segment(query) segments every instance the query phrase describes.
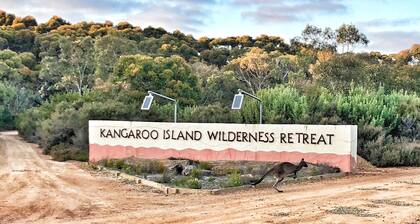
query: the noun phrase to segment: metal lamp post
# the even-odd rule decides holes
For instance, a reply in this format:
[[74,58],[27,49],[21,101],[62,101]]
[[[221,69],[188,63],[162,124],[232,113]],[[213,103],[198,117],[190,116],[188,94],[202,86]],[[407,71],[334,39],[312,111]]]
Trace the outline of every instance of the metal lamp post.
[[238,89],[238,94],[235,94],[232,104],[231,110],[232,109],[236,109],[238,110],[242,108],[243,98],[244,100],[244,95],[246,95],[258,101],[259,103],[259,123],[262,124],[263,108],[262,100],[256,96],[245,91],[240,89]]
[[174,123],[178,122],[177,121],[177,101],[174,99],[158,93],[152,91],[148,91],[148,93],[149,95],[144,98],[141,108],[141,110],[149,110],[153,101],[154,96],[157,96],[168,100],[174,102]]

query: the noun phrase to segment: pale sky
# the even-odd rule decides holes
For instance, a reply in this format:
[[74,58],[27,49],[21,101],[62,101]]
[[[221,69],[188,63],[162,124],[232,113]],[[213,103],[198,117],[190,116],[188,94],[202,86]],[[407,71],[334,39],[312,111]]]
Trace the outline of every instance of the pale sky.
[[33,15],[39,23],[44,22],[54,15],[58,15],[72,23],[76,23],[83,20],[88,21],[102,22],[109,20],[115,23],[126,21],[143,28],[148,26],[161,27],[171,32],[178,29],[187,34],[192,34],[197,38],[202,36],[221,37],[244,35],[257,36],[261,34],[276,35],[288,40],[300,34],[307,23],[321,27],[330,27],[334,29],[344,23],[350,23],[356,25],[371,41],[367,48],[358,50],[363,51],[380,51],[384,53],[394,53],[410,47],[415,43],[420,43],[420,0],[403,0],[399,1],[385,0],[247,0],[116,0],[0,0],[0,9],[20,16]]

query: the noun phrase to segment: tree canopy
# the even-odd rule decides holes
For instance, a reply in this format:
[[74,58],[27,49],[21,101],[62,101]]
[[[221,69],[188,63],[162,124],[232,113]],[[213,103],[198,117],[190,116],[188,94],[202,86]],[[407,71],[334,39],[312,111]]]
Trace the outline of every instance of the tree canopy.
[[[353,24],[344,24],[337,28],[321,27],[307,25],[299,36],[288,41],[281,37],[262,34],[258,36],[196,37],[177,30],[171,32],[159,27],[140,27],[124,21],[115,24],[108,21],[101,23],[83,21],[73,24],[58,16],[54,16],[44,23],[38,23],[33,16],[17,16],[0,10],[0,129],[18,128],[22,136],[41,144],[46,153],[56,150],[60,143],[80,151],[73,155],[86,155],[87,145],[87,124],[89,119],[143,120],[152,121],[172,121],[173,107],[165,101],[156,99],[152,109],[146,112],[139,110],[140,104],[147,91],[152,90],[176,99],[180,105],[179,118],[185,122],[223,122],[250,123],[257,122],[257,104],[247,100],[241,111],[230,111],[231,99],[239,88],[252,93],[263,99],[265,123],[341,124],[354,124],[359,126],[359,151],[362,156],[377,162],[382,155],[390,154],[388,164],[416,164],[416,161],[404,161],[416,152],[411,148],[401,148],[405,143],[418,141],[420,133],[420,100],[420,44],[415,42],[411,48],[395,54],[383,54],[379,52],[359,53],[355,50],[358,46],[370,44],[368,38]],[[396,144],[399,148],[388,152]]]

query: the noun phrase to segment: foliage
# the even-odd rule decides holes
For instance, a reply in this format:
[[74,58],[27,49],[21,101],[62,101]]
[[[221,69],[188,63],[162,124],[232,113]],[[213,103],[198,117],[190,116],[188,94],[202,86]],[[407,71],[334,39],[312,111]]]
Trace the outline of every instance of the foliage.
[[233,187],[240,186],[242,185],[241,174],[239,170],[234,170],[228,174],[227,187]]
[[111,34],[102,37],[95,41],[94,47],[95,53],[95,68],[96,76],[100,78],[105,81],[107,80],[109,75],[112,74],[115,63],[121,55],[129,55],[138,53],[136,42],[125,38],[119,35],[115,34]]
[[63,144],[57,144],[59,145],[54,145],[51,149],[50,154],[52,158],[53,159],[57,161],[77,160],[78,161],[88,161],[88,152],[75,149],[73,145]]
[[343,52],[345,47],[347,52],[351,50],[352,50],[354,46],[358,44],[366,45],[370,42],[369,41],[366,36],[366,35],[360,32],[355,25],[349,24],[342,24],[337,30],[337,43],[342,45],[343,47]]
[[199,97],[198,78],[191,75],[191,68],[181,57],[173,56],[165,58],[161,57],[152,58],[152,57],[144,55],[134,55],[132,56],[121,56],[114,69],[115,77],[114,83],[122,83],[122,85],[128,85],[129,90],[133,90],[145,92],[149,90],[154,90],[170,97],[176,98],[181,105],[193,105]]
[[259,48],[252,48],[251,51],[246,53],[243,57],[233,60],[232,64],[234,67],[236,78],[242,82],[244,82],[251,91],[254,95],[257,91],[270,86],[270,82],[269,81],[272,76],[272,70],[270,66],[271,59],[268,53]]
[[293,47],[300,47],[313,48],[317,50],[328,50],[335,51],[336,49],[336,40],[335,42],[336,35],[334,31],[330,28],[326,28],[324,29],[311,25],[307,25],[302,32],[301,37],[297,37],[292,40],[292,45],[296,45]]
[[213,165],[208,162],[203,161],[199,161],[198,168],[204,170],[211,170],[213,167]]
[[141,173],[155,174],[158,173],[160,174],[165,172],[166,171],[166,167],[164,165],[161,161],[153,160],[144,160],[146,161],[141,161]]
[[373,165],[382,167],[399,166],[420,166],[420,148],[414,146],[408,142],[403,140],[396,140],[389,138],[382,137],[373,142],[369,142],[366,146],[366,150],[368,153],[364,155],[366,159],[370,161]]
[[110,159],[106,160],[100,160],[99,164],[104,166],[105,167],[118,170],[121,170],[129,174],[139,175],[148,174],[161,174],[166,172],[166,168],[162,162],[154,160],[131,161],[129,161],[125,159]]
[[198,168],[195,168],[191,170],[190,176],[197,179],[200,179],[202,175],[202,170]]
[[11,129],[15,128],[15,120],[18,115],[25,110],[32,106],[33,102],[35,99],[35,94],[25,88],[19,88],[7,83],[0,82],[0,130]]
[[[169,32],[161,28],[147,27],[143,29],[127,22],[114,23],[81,22],[73,24],[56,15],[45,23],[38,23],[33,16],[17,16],[0,10],[0,129],[17,128],[24,138],[40,144],[46,153],[51,153],[57,160],[78,159],[84,160],[88,149],[88,119],[163,121],[172,121],[173,105],[157,98],[150,111],[139,111],[140,104],[149,89],[177,99],[179,104],[179,121],[191,122],[258,123],[258,103],[246,97],[242,110],[236,111],[229,110],[233,96],[240,89],[256,94],[263,100],[264,123],[339,124],[353,124],[359,127],[359,154],[380,166],[418,164],[415,160],[407,159],[419,156],[414,148],[402,147],[407,143],[417,145],[420,134],[420,63],[419,45],[414,43],[412,47],[395,54],[386,55],[379,52],[361,53],[350,53],[355,46],[368,44],[368,38],[354,25],[344,24],[337,29],[317,27],[309,24],[299,37],[293,38],[288,45],[282,37],[263,35],[254,38],[248,35],[219,38],[204,37],[197,39],[178,30]],[[134,172],[144,170],[159,170],[159,164],[122,168]],[[188,180],[191,185],[197,184],[195,180]]]
[[173,184],[178,187],[182,187],[194,189],[201,189],[201,185],[198,179],[195,178],[190,176],[183,176],[181,177],[176,178],[178,179],[173,180]]

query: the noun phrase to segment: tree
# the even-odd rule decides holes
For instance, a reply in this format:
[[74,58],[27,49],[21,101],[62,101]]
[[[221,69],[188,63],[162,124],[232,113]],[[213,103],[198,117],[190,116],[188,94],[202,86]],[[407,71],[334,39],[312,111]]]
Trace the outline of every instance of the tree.
[[38,25],[35,18],[31,16],[28,16],[24,17],[17,17],[13,20],[12,27],[12,28],[16,30],[27,29],[31,29],[37,26]]
[[159,38],[165,34],[168,34],[167,31],[160,27],[159,28],[155,28],[148,26],[150,27],[145,28],[143,31],[144,36],[149,37]]
[[128,56],[121,56],[118,61],[114,70],[114,83],[119,84],[124,88],[129,90],[143,93],[143,94],[149,90],[153,90],[174,98],[182,105],[193,105],[199,98],[199,90],[197,77],[191,74],[191,68],[182,57],[177,56],[165,57],[158,57],[154,58],[146,55],[132,55]]
[[5,11],[1,10],[0,11],[0,26],[1,26],[5,25],[7,13]]
[[228,106],[231,102],[233,98],[234,94],[236,94],[238,89],[240,88],[242,89],[247,87],[243,83],[238,80],[235,75],[233,71],[221,71],[211,75],[206,81],[206,86],[203,87],[202,92],[202,104],[213,104],[218,103],[221,105]]
[[13,14],[7,14],[6,17],[4,25],[9,26],[11,26],[12,25],[14,20],[15,20],[16,16]]
[[60,40],[62,36],[56,33],[52,32],[48,33],[42,34],[36,36],[34,43],[36,51],[38,55],[41,59],[48,56],[53,57],[58,57],[60,53],[61,49],[60,48]]
[[297,72],[298,70],[296,62],[296,56],[290,55],[284,55],[286,56],[281,56],[273,58],[271,64],[272,62],[272,72],[271,70],[272,75],[270,83],[284,83],[288,82],[289,78],[289,74],[293,72]]
[[219,67],[221,67],[226,64],[230,54],[229,50],[224,48],[212,48],[214,49],[206,50],[202,51],[200,55],[201,58],[206,62],[210,64],[216,65]]
[[245,86],[238,80],[236,78],[233,71],[220,71],[218,67],[214,65],[208,65],[204,63],[200,62],[196,62],[191,65],[192,69],[192,74],[198,77],[199,81],[199,85],[201,89],[201,94],[200,105],[207,105],[211,104],[218,103],[222,105],[227,105],[230,103],[233,96],[237,91],[238,88],[244,88]]
[[52,16],[46,23],[39,24],[37,28],[36,28],[38,32],[43,33],[49,32],[58,28],[63,25],[70,25],[70,23],[69,23],[60,17],[56,16]]
[[254,46],[262,49],[268,52],[272,51],[277,50],[281,52],[287,52],[289,51],[289,47],[284,41],[281,37],[275,36],[268,36],[263,34],[259,36],[255,39]]
[[367,45],[369,42],[365,34],[361,33],[356,27],[355,25],[347,24],[342,24],[337,30],[337,36],[336,40],[338,44],[342,45],[342,51],[343,53],[345,49],[347,53],[348,52],[353,50],[355,45],[361,44],[362,45]]
[[135,54],[138,52],[137,46],[136,42],[120,36],[116,34],[107,35],[96,40],[94,45],[95,53],[94,51],[95,59],[95,68],[96,76],[100,78],[105,81],[106,81],[112,72],[113,72],[114,66],[120,56],[124,55]]
[[312,25],[306,25],[305,29],[302,31],[301,36],[296,39],[300,41],[307,47],[308,47],[312,48],[316,50],[329,50],[335,52],[336,50],[337,45],[336,40],[336,34],[332,29],[327,27],[328,28],[323,29]]
[[401,51],[397,54],[393,55],[393,56],[397,61],[397,63],[404,64],[420,65],[420,44],[413,44],[411,48],[410,49],[406,49]]
[[[16,30],[6,31],[4,38],[6,38],[8,42],[8,49],[9,49],[16,52],[34,52],[34,42],[36,34],[36,33],[30,30],[25,29],[23,30]],[[0,31],[0,36],[3,36],[1,32]]]
[[[86,89],[90,89],[93,85],[95,68],[93,39],[90,37],[86,37],[73,41],[69,38],[61,38],[59,44],[61,53],[58,58],[56,57],[45,57],[42,62],[41,76],[45,82],[47,88],[49,83],[50,79],[55,80],[60,79],[54,83],[54,89],[63,89],[68,92],[77,92],[81,96]],[[44,89],[47,93],[49,92]]]
[[62,92],[62,88],[58,84],[61,80],[64,74],[65,68],[63,64],[59,60],[58,56],[56,57],[51,56],[47,56],[42,58],[40,65],[41,67],[39,75],[40,81],[40,86],[38,91],[41,98],[45,100],[54,95],[55,94]]
[[134,26],[129,23],[125,21],[123,22],[121,22],[116,25],[117,30],[119,30],[132,29],[133,27]]
[[18,89],[16,86],[6,83],[0,82],[0,130],[5,129],[14,128],[15,119],[17,115],[32,106],[35,98],[36,98],[36,94],[29,90],[23,87]]
[[237,37],[237,40],[238,44],[242,46],[243,47],[251,47],[253,43],[253,41],[252,37],[251,37],[247,35],[242,35],[244,36]]
[[391,71],[392,81],[391,85],[393,89],[400,90],[415,92],[420,95],[420,65],[398,65],[398,64],[393,66]]
[[197,40],[197,47],[196,47],[198,51],[202,51],[210,48],[210,45],[211,39],[207,37],[202,37]]
[[0,50],[6,49],[8,45],[8,43],[7,39],[6,39],[2,37],[0,37]]
[[60,44],[61,53],[59,58],[59,62],[63,65],[63,75],[58,85],[64,88],[68,91],[77,91],[81,95],[83,95],[84,90],[92,87],[93,86],[95,66],[94,59],[94,40],[90,37],[85,37],[76,41],[72,41],[68,38],[61,39]]
[[36,62],[35,56],[31,53],[23,53],[19,54],[10,50],[4,50],[0,52],[0,80],[6,81],[15,86],[19,88],[23,87],[34,90],[36,89],[38,75],[36,71],[34,71]]
[[268,53],[263,50],[259,48],[253,48],[248,52],[241,58],[234,59],[231,63],[235,72],[237,79],[245,83],[246,85],[251,91],[254,95],[259,90],[266,87],[270,86],[270,80],[272,77],[272,69],[271,64],[272,60]]
[[315,66],[313,78],[319,84],[335,92],[338,91],[348,91],[353,83],[356,86],[363,86],[369,88],[376,88],[380,86],[389,85],[390,74],[391,72],[389,66],[385,64],[381,64],[372,58],[367,54],[356,54],[348,53],[350,54],[335,55],[329,60],[321,62]]

